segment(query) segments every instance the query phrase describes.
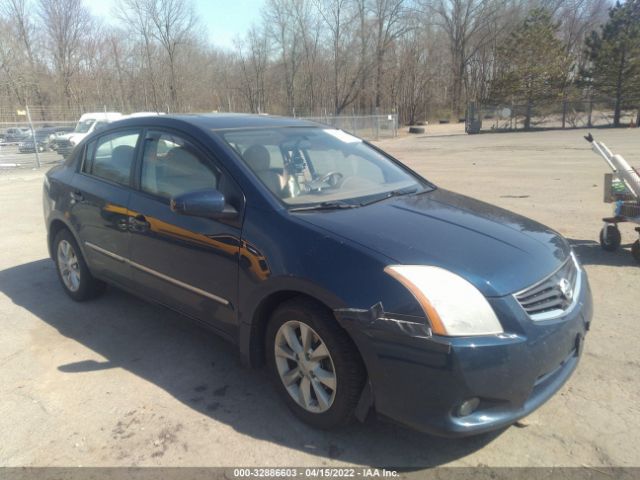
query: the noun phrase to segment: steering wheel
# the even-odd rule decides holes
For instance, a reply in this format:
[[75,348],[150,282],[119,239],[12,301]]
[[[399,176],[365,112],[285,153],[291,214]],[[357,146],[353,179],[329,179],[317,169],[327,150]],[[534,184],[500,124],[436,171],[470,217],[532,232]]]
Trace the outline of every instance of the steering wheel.
[[319,178],[315,179],[308,184],[309,188],[314,189],[322,188],[321,187],[326,184],[329,187],[335,188],[344,176],[342,173],[335,171],[331,171]]

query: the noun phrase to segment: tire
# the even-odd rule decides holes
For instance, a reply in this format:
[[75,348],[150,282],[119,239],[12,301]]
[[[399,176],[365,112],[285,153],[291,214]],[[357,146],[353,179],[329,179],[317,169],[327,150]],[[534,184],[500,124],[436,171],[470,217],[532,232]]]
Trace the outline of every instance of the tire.
[[64,291],[74,300],[79,302],[95,298],[105,291],[106,284],[92,276],[88,268],[80,250],[72,234],[66,229],[62,229],[55,235],[53,246],[53,255],[57,274]]
[[612,252],[617,250],[621,244],[621,234],[617,226],[613,225],[607,225],[601,230],[600,235],[600,242],[601,246],[604,250]]
[[638,240],[632,245],[631,250],[631,252],[635,260],[639,263],[640,263],[640,240]]
[[[279,306],[273,314],[268,325],[266,335],[266,351],[268,368],[278,392],[292,412],[304,422],[316,428],[328,430],[348,425],[353,419],[356,406],[365,384],[366,376],[364,365],[354,344],[326,309],[311,300],[298,298],[288,301]],[[301,332],[304,327],[311,332],[310,351],[320,352],[325,345],[328,356],[319,354],[317,358],[322,358],[316,368],[313,358],[307,363],[284,357],[282,353],[289,355],[294,354],[286,340],[286,331],[295,333],[299,348],[303,345]],[[299,373],[293,377],[296,381],[290,382],[289,389],[285,386],[281,371],[293,372],[297,368]],[[305,407],[301,387],[307,385],[309,406]],[[276,345],[285,346],[280,355],[276,356]],[[333,373],[333,381],[327,373]],[[336,385],[333,389],[327,385]]]
[[412,134],[424,134],[425,132],[425,128],[423,127],[422,127],[413,126],[409,127],[409,133]]

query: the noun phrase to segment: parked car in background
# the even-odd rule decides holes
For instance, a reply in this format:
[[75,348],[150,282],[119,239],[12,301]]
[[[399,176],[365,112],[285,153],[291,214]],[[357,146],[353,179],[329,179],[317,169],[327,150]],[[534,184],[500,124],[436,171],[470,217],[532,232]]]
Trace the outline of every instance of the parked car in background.
[[370,410],[422,431],[454,436],[477,434],[509,425],[543,405],[568,379],[577,366],[592,316],[592,302],[587,276],[566,239],[553,230],[524,217],[436,186],[376,147],[342,131],[302,120],[248,115],[187,115],[131,118],[113,123],[79,143],[68,161],[48,171],[42,190],[49,249],[63,290],[78,302],[100,295],[107,282],[188,315],[237,344],[243,362],[256,366],[265,363],[281,398],[298,418],[318,428],[339,427],[355,417],[363,420]]
[[13,143],[17,143],[29,136],[30,132],[28,129],[26,130],[22,128],[16,128],[10,128],[6,129],[4,133],[0,134],[0,143],[4,143],[8,144]]
[[65,139],[67,135],[71,134],[74,131],[75,127],[69,126],[58,126],[54,128],[54,133],[50,136],[50,140],[49,147],[52,150],[57,151],[58,145],[58,140]]
[[55,128],[42,128],[35,130],[34,136],[30,135],[18,143],[18,151],[21,153],[34,153],[35,151],[42,152],[49,150],[52,136],[55,136]]
[[74,129],[71,133],[61,136],[55,140],[56,144],[54,149],[65,158],[69,155],[75,145],[79,143],[84,138],[91,133],[104,127],[109,123],[122,118],[122,114],[118,112],[93,112],[84,114],[80,118]]

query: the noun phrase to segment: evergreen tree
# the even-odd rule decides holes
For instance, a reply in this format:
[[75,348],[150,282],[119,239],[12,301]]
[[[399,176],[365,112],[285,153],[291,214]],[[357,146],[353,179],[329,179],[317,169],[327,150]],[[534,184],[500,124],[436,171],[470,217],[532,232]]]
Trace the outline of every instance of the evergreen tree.
[[614,126],[619,127],[622,108],[636,107],[640,109],[640,0],[629,0],[623,4],[618,3],[610,9],[608,22],[602,27],[600,32],[595,31],[586,39],[587,53],[590,63],[589,68],[582,73],[583,81],[590,86],[593,92],[611,97],[615,99],[614,116]]
[[525,129],[530,129],[534,103],[560,98],[572,66],[565,48],[557,35],[559,24],[553,21],[551,14],[543,9],[533,9],[519,27],[514,30],[503,45],[498,50],[498,72],[492,86],[490,95],[492,100],[498,102],[524,103],[526,106]]

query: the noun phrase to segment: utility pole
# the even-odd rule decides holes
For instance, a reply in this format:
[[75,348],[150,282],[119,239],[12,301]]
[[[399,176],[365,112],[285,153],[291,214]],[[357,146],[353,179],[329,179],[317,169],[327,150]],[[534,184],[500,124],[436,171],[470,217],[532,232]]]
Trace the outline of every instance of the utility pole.
[[33,126],[31,117],[29,107],[28,105],[25,105],[26,112],[29,125],[33,142],[36,161],[36,168],[40,168],[41,166],[39,157],[38,146],[34,128]]

